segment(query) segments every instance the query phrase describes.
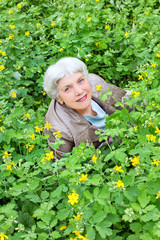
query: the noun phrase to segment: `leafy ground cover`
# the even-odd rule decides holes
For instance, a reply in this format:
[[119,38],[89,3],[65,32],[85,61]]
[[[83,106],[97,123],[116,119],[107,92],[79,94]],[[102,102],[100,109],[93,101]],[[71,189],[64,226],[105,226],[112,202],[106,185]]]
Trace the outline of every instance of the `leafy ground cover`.
[[[1,30],[0,41],[0,143],[1,147],[0,154],[1,173],[0,178],[0,239],[23,239],[27,240],[39,239],[99,240],[103,239],[114,240],[158,240],[160,236],[160,105],[160,47],[159,43],[160,21],[160,4],[158,0],[137,1],[125,0],[109,1],[99,0],[55,1],[27,0],[22,2],[1,0],[0,5],[1,14],[0,23]],[[43,90],[42,86],[44,73],[48,66],[63,56],[71,56],[78,57],[87,64],[89,71],[99,74],[107,81],[133,91],[130,98],[125,105],[115,103],[123,109],[117,110],[113,115],[106,118],[106,130],[103,134],[99,132],[101,140],[106,140],[110,135],[114,140],[111,146],[96,149],[91,145],[83,143],[70,154],[66,154],[65,158],[59,160],[53,159],[53,153],[48,150],[46,141],[48,137],[42,135],[43,127],[49,128],[50,124],[44,125],[44,117],[50,101]],[[62,142],[60,138],[60,132],[56,132],[57,140],[53,145],[56,150]],[[106,100],[109,92],[101,97]],[[134,107],[133,112],[127,109]],[[96,89],[100,91],[100,86]]]

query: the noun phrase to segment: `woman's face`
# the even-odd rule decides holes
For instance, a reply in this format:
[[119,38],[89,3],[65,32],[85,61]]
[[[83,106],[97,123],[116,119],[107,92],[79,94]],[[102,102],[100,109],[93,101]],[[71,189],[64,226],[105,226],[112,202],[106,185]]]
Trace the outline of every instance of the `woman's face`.
[[62,104],[64,103],[69,107],[73,109],[82,115],[88,115],[90,112],[92,108],[91,107],[92,89],[90,84],[88,80],[80,71],[69,76],[63,78],[58,81],[58,90],[59,96],[57,100]]

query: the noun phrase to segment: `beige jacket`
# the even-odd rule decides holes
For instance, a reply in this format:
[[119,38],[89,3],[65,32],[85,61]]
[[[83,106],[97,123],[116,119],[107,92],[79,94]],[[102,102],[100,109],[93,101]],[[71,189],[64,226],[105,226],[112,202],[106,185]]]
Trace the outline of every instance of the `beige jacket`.
[[[82,142],[86,142],[93,143],[96,148],[101,144],[99,141],[99,136],[94,134],[96,129],[97,131],[97,127],[93,125],[89,122],[81,115],[74,110],[70,108],[65,105],[61,105],[58,101],[52,100],[50,104],[49,108],[45,117],[45,122],[48,121],[51,125],[53,127],[48,130],[45,129],[44,132],[45,134],[49,134],[50,136],[48,140],[48,144],[55,141],[55,136],[53,133],[59,130],[61,133],[62,137],[61,139],[65,141],[65,144],[61,145],[59,149],[56,152],[56,156],[59,158],[63,157],[63,153],[71,152],[73,147],[78,145]],[[126,91],[120,88],[110,84],[106,83],[103,79],[98,76],[94,74],[89,74],[88,80],[90,81],[92,87],[93,95],[93,100],[97,102],[108,115],[112,114],[116,110],[115,103],[114,97],[117,101],[121,101],[122,97],[126,95]],[[100,92],[96,90],[96,85],[98,85],[101,84],[102,88],[102,93],[106,93],[109,87],[112,94],[112,96],[109,96],[107,101],[102,101],[99,96],[100,96]],[[50,147],[53,151],[52,147]]]

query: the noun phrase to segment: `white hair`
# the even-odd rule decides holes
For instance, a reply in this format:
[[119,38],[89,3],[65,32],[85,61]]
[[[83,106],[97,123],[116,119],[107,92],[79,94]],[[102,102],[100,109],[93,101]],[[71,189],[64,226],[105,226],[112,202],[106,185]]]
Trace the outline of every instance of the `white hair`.
[[56,62],[56,63],[50,66],[47,70],[44,76],[44,81],[43,85],[44,89],[49,97],[53,99],[57,98],[58,96],[58,91],[57,89],[58,85],[57,81],[64,77],[69,76],[77,72],[81,72],[85,77],[88,77],[88,71],[86,65],[82,61],[77,58],[71,57],[64,57]]

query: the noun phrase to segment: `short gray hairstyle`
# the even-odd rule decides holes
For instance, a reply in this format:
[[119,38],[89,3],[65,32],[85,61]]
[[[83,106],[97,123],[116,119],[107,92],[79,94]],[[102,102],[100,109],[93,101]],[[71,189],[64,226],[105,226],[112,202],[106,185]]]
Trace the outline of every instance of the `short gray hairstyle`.
[[83,62],[77,58],[71,57],[65,57],[63,58],[62,58],[48,68],[44,76],[44,80],[43,87],[47,94],[50,98],[54,99],[58,97],[58,88],[57,90],[58,84],[57,85],[58,81],[59,80],[64,77],[71,75],[77,72],[81,72],[85,77],[88,77],[88,71],[86,66],[84,62]]

